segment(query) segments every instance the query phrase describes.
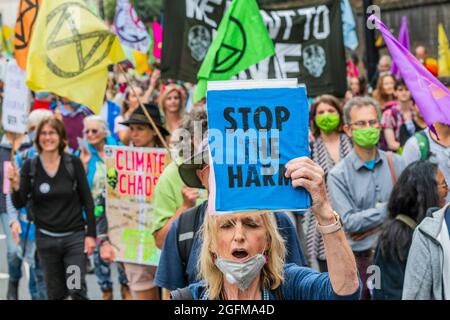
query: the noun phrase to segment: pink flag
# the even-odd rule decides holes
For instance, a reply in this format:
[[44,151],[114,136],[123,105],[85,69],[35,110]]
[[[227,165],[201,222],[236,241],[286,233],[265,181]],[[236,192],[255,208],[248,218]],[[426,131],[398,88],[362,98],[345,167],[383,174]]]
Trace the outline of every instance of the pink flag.
[[374,20],[378,30],[382,33],[386,44],[394,62],[398,67],[402,77],[415,100],[423,116],[425,121],[432,131],[435,132],[433,125],[435,123],[442,123],[450,126],[450,91],[417,60],[390,32],[383,22],[378,19],[375,15],[371,15],[368,20]]
[[[402,19],[401,25],[398,37],[398,41],[408,50],[410,50],[409,32],[408,31],[407,20],[406,16],[403,16]],[[400,78],[400,72],[398,66],[394,63],[393,62],[392,69],[392,73],[397,79]]]
[[153,54],[155,58],[160,59],[161,59],[162,51],[162,45],[163,31],[162,27],[158,22],[154,21],[152,24],[152,28],[154,41],[154,45]]

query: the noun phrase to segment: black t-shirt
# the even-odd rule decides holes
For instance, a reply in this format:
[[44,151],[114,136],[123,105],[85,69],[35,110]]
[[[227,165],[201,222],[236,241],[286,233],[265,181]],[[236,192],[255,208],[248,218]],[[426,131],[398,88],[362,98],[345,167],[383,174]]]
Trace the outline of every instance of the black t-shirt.
[[[37,160],[34,181],[34,186],[31,192],[32,200],[32,206],[34,222],[37,228],[56,233],[64,233],[84,230],[87,224],[87,236],[96,237],[94,209],[94,204],[83,166],[80,159],[72,156],[72,160],[76,185],[76,190],[73,190],[75,184],[65,165],[62,156],[59,167],[54,177],[50,177],[44,169],[40,159]],[[21,171],[20,190],[12,194],[12,200],[15,207],[20,208],[26,205],[27,196],[31,187],[30,174],[31,160],[26,160]],[[85,213],[85,217],[83,217],[83,208]]]

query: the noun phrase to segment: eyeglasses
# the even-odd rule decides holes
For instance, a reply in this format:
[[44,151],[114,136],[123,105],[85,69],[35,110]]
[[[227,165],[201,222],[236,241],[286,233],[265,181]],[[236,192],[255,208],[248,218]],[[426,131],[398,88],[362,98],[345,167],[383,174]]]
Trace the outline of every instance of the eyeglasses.
[[91,131],[93,135],[94,133],[94,135],[98,133],[100,131],[97,129],[86,129],[85,131],[84,129],[84,134],[87,135],[88,135]]
[[357,121],[353,123],[351,123],[349,124],[358,127],[366,127],[367,125],[367,123],[370,127],[374,127],[378,125],[380,121],[376,120],[362,121]]
[[50,136],[57,135],[59,134],[55,131],[50,131],[46,132],[48,131],[43,131],[39,134],[42,136]]

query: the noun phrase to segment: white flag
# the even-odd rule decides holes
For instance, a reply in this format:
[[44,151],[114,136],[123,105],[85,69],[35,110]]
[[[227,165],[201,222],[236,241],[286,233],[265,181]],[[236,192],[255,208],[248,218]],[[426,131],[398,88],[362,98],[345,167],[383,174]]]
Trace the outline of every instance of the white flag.
[[143,53],[147,53],[149,49],[151,40],[144,24],[139,18],[136,12],[129,1],[130,0],[118,0],[117,3],[114,24],[115,33],[117,34],[122,44]]

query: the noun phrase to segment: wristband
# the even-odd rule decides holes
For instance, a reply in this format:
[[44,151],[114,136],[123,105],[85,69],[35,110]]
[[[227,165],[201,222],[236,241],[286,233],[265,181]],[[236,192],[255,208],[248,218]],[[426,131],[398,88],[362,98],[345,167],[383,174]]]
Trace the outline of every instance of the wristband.
[[334,233],[338,231],[342,228],[342,223],[341,225],[340,216],[335,212],[337,211],[333,211],[334,216],[336,220],[336,222],[332,224],[324,226],[319,225],[318,221],[316,225],[316,226],[318,230],[322,235]]

